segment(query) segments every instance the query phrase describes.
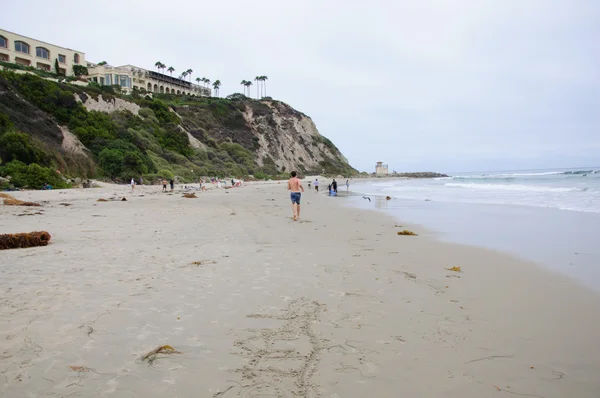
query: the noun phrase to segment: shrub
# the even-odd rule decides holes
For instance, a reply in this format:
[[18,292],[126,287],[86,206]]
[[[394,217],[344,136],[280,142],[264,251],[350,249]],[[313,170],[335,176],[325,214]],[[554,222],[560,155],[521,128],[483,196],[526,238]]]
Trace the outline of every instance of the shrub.
[[88,69],[86,66],[80,65],[73,65],[73,71],[76,77],[77,76],[87,75],[89,74]]
[[4,113],[0,113],[0,135],[5,132],[13,129],[13,124],[9,117],[5,114]]
[[172,179],[174,178],[174,174],[169,170],[163,169],[161,170],[160,170],[155,174],[159,177],[167,179]]
[[124,156],[122,151],[115,149],[104,148],[100,153],[98,159],[98,164],[111,178],[115,178],[121,174],[124,160]]
[[47,164],[49,159],[46,153],[35,145],[30,135],[24,133],[14,132],[5,132],[0,138],[0,157],[8,161],[17,160],[27,164],[32,163],[38,163]]
[[38,164],[34,163],[27,165],[25,163],[15,160],[0,168],[0,175],[6,176],[11,175],[11,182],[15,187],[20,188],[25,187],[35,189],[40,189],[47,183],[58,189],[63,188],[68,188],[68,184],[60,178],[60,175],[54,170],[50,168],[41,166]]

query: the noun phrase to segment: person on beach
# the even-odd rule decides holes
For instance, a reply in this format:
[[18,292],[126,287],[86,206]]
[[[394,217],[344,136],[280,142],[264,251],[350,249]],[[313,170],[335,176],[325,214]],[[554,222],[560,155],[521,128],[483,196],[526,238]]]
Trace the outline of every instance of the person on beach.
[[288,189],[290,192],[290,196],[292,203],[293,217],[294,221],[297,221],[300,215],[300,210],[301,192],[305,192],[300,180],[297,177],[296,171],[291,171],[291,177],[288,181]]
[[346,187],[348,192],[349,190],[349,184],[350,186],[349,181],[348,179],[346,182]]
[[319,190],[319,183],[318,179],[315,179],[314,183],[313,184],[314,187],[316,192],[320,191]]
[[333,179],[331,186],[334,192],[337,193],[337,183],[335,179]]
[[132,190],[132,192],[134,191],[135,187],[135,182],[134,178],[131,178],[131,182],[130,182]]
[[311,183],[312,182],[308,181],[308,185],[309,191],[311,188]]
[[170,186],[172,192],[174,189],[174,180],[172,179],[170,179]]
[[166,192],[167,188],[167,181],[168,180],[164,179],[162,181],[163,188],[163,192]]
[[143,185],[143,176],[140,176],[139,183],[139,185]]

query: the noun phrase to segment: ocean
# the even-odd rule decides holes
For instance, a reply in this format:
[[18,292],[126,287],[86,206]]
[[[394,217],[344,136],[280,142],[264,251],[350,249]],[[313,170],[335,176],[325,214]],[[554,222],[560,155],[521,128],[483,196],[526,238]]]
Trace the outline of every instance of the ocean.
[[532,261],[551,270],[565,274],[594,289],[600,289],[600,166],[571,169],[533,170],[455,173],[451,177],[432,179],[385,179],[365,182],[358,180],[352,180],[350,190],[357,195],[350,197],[350,205],[384,211],[400,222],[419,224],[430,230],[432,235],[441,240],[484,247],[510,253],[523,259]]

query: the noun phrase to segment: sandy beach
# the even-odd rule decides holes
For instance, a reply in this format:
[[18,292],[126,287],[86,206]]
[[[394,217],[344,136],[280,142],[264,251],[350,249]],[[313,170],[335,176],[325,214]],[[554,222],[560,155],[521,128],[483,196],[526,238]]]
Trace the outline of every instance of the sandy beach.
[[[498,252],[437,241],[425,230],[378,213],[344,206],[344,199],[308,192],[303,195],[301,220],[294,223],[285,182],[197,192],[198,199],[183,198],[181,189],[164,194],[159,186],[130,187],[105,185],[101,188],[13,193],[17,199],[42,202],[39,208],[0,205],[0,234],[46,230],[53,236],[47,247],[0,251],[0,396],[5,397],[404,397],[598,397],[600,389],[600,294],[562,276]],[[165,344],[179,352],[156,355],[146,362],[141,356]],[[397,236],[402,229],[410,229],[420,236]],[[119,200],[98,203],[98,198]],[[462,272],[447,270],[459,266]]]

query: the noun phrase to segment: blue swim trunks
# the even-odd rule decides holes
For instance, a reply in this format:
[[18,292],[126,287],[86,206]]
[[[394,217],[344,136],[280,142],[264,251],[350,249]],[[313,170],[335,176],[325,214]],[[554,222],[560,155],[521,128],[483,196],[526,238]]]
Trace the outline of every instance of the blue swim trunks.
[[301,193],[299,192],[292,192],[290,195],[292,203],[293,205],[294,203],[300,205],[301,195]]

